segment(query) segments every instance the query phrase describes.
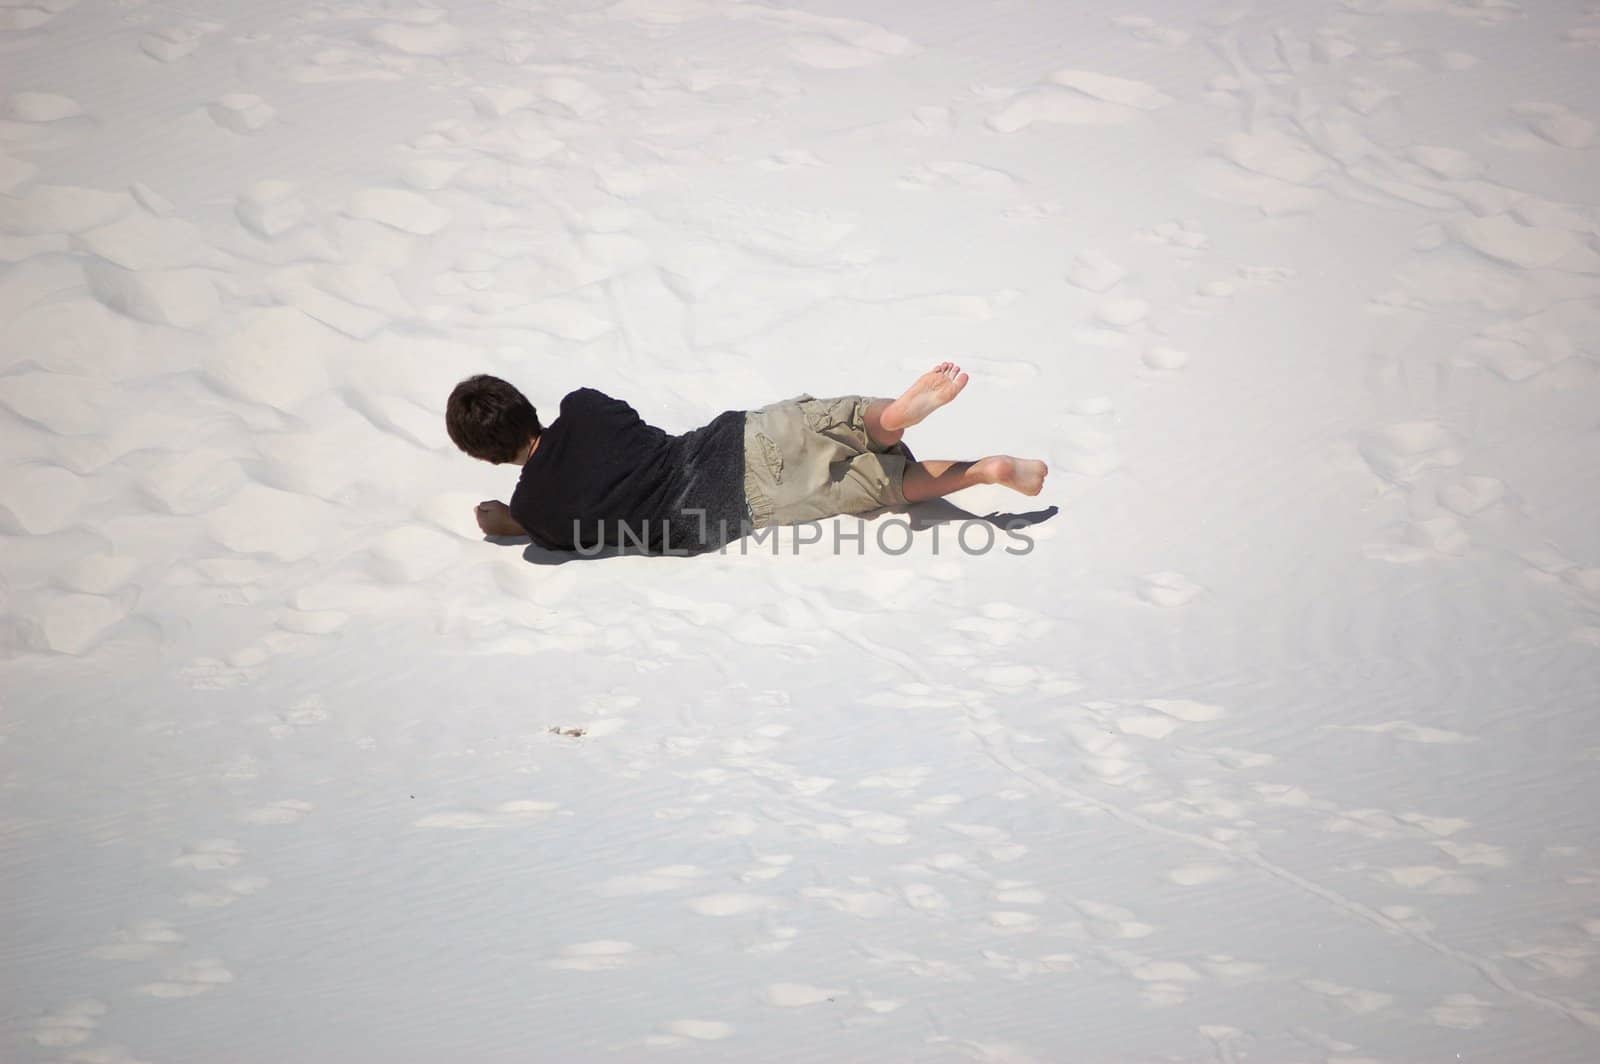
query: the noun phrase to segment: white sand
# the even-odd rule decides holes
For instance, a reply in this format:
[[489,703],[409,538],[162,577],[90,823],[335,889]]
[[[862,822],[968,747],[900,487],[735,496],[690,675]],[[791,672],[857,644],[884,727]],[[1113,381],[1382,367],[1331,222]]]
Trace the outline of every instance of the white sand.
[[[1378,0],[1106,4],[516,0],[500,4],[4,1],[0,24],[0,1061],[34,1062],[1021,1061],[1595,1061],[1600,1048],[1600,7],[1557,0]],[[476,534],[471,504],[509,493],[512,476],[455,454],[441,424],[448,387],[476,370],[511,377],[546,411],[580,383],[616,392],[671,430],[796,393],[887,392],[946,357],[974,374],[966,394],[912,438],[928,457],[1005,450],[1052,461],[1031,553],[966,556],[944,529],[798,554],[540,564]],[[1034,508],[996,489],[957,498],[970,511]]]

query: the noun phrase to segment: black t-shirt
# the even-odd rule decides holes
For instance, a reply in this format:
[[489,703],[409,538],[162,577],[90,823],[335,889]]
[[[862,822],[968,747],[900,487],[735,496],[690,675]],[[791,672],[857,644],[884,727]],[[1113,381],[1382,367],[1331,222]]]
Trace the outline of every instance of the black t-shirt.
[[508,508],[537,544],[554,550],[597,550],[603,547],[640,547],[651,552],[696,552],[714,548],[743,534],[749,517],[743,482],[744,411],[727,411],[700,428],[675,436],[645,423],[630,405],[591,388],[581,388],[563,397],[558,418],[544,429],[532,458],[526,463]]

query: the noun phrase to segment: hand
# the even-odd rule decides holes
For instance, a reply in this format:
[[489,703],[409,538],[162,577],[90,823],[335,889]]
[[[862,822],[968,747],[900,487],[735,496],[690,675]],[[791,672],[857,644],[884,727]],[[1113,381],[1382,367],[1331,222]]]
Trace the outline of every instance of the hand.
[[506,504],[497,500],[479,502],[475,509],[475,516],[479,527],[486,536],[526,536],[526,530],[512,517]]

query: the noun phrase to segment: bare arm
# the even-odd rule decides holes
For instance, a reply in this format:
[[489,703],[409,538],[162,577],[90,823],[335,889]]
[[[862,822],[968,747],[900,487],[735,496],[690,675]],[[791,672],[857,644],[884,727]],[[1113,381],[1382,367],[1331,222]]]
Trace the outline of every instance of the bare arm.
[[527,531],[512,516],[506,504],[497,500],[480,502],[475,509],[475,515],[479,527],[488,536],[516,537],[528,535]]

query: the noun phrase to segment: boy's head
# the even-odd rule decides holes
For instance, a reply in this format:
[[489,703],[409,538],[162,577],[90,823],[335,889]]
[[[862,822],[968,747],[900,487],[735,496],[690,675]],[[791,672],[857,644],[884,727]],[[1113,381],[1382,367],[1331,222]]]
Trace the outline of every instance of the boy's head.
[[520,391],[506,381],[489,375],[479,374],[461,381],[453,390],[447,402],[446,425],[450,439],[464,452],[476,458],[497,464],[514,462],[542,429],[535,409]]

